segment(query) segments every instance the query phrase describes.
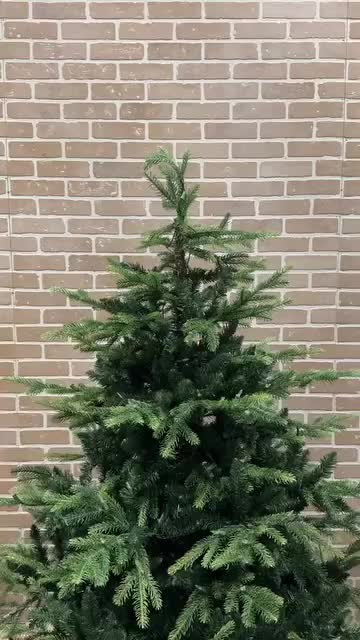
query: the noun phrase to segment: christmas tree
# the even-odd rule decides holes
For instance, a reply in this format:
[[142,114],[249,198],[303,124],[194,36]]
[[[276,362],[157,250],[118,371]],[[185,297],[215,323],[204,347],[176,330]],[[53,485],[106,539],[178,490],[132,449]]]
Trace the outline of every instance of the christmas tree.
[[[332,452],[315,465],[310,462],[305,440],[341,427],[336,419],[322,419],[311,425],[295,421],[284,407],[291,391],[321,381],[333,381],[340,375],[334,371],[297,372],[289,364],[307,353],[296,348],[273,351],[265,344],[246,344],[241,331],[255,319],[269,319],[281,303],[275,289],[284,287],[286,276],[281,270],[264,279],[256,272],[264,270],[263,261],[248,254],[254,241],[267,234],[233,231],[228,216],[217,226],[199,226],[189,216],[199,188],[185,183],[188,154],[178,163],[162,150],[146,162],[145,173],[167,210],[175,212],[173,222],[145,237],[142,247],[159,251],[159,265],[151,270],[111,259],[110,267],[118,281],[118,293],[100,300],[83,291],[65,291],[69,298],[103,312],[100,319],[88,319],[64,326],[53,338],[74,341],[80,350],[95,356],[88,384],[65,387],[36,380],[17,379],[33,394],[46,394],[48,403],[80,439],[83,455],[79,477],[59,466],[20,467],[15,495],[4,502],[21,506],[32,513],[34,522],[28,542],[1,549],[0,581],[11,593],[4,601],[3,636],[9,639],[80,640],[339,640],[360,638],[360,632],[349,623],[349,611],[358,598],[348,579],[350,568],[359,562],[358,515],[351,507],[349,498],[360,496],[359,483],[331,479],[337,456]],[[355,542],[346,551],[334,547],[334,532],[349,531]]]

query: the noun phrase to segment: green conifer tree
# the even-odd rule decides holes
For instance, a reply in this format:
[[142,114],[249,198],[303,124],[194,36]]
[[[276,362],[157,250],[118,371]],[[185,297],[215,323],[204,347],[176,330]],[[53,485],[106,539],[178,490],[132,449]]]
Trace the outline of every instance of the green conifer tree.
[[[51,383],[20,379],[32,394],[46,394],[58,417],[74,431],[82,443],[83,457],[79,479],[58,467],[20,467],[15,496],[4,503],[18,504],[32,513],[34,520],[29,543],[1,549],[0,581],[13,594],[4,601],[2,632],[7,639],[44,640],[352,640],[360,638],[360,632],[348,624],[348,612],[357,596],[347,579],[352,566],[359,562],[358,514],[351,509],[348,498],[360,495],[359,483],[331,480],[337,457],[331,452],[317,466],[310,463],[304,439],[341,427],[335,419],[322,419],[311,425],[295,421],[281,405],[293,390],[340,376],[334,371],[295,372],[288,363],[307,354],[296,347],[274,352],[266,345],[246,344],[241,331],[255,319],[269,319],[280,303],[273,290],[284,286],[286,273],[278,271],[266,279],[256,280],[256,271],[264,269],[263,261],[248,255],[254,240],[267,235],[230,230],[228,216],[216,227],[194,225],[188,215],[199,189],[185,184],[188,154],[178,163],[161,150],[145,164],[145,174],[168,210],[175,212],[173,222],[144,238],[143,248],[160,248],[160,266],[147,270],[140,266],[112,260],[109,265],[118,281],[118,294],[100,300],[82,291],[63,291],[71,299],[107,313],[102,320],[88,319],[64,327],[53,338],[74,341],[79,349],[96,357],[88,385],[76,384],[66,388]],[[333,547],[333,534],[340,529],[352,533],[356,542],[344,553]]]

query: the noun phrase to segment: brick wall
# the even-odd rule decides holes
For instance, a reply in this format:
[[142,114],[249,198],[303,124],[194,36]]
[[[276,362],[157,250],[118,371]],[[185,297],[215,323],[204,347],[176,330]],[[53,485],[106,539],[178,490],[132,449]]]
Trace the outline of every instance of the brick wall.
[[[267,256],[269,269],[292,264],[290,282],[291,305],[269,324],[258,323],[249,333],[252,339],[270,338],[274,343],[313,344],[324,350],[314,357],[317,367],[360,368],[359,324],[360,154],[360,2],[333,1],[245,2],[207,1],[109,2],[46,2],[6,0],[0,3],[3,34],[0,42],[2,115],[0,130],[1,173],[0,260],[0,375],[45,376],[56,380],[83,379],[89,362],[67,344],[48,344],[42,335],[48,329],[91,313],[49,293],[49,287],[60,285],[108,291],[114,282],[106,272],[106,256],[114,255],[152,265],[156,256],[137,252],[138,234],[164,221],[166,217],[142,177],[143,158],[163,144],[179,155],[189,147],[193,155],[191,178],[202,182],[201,200],[193,215],[206,224],[231,211],[235,228],[277,231],[281,237],[263,242],[257,249]],[[43,461],[50,451],[73,447],[67,430],[8,382],[0,382],[0,494],[6,494],[14,484],[10,471],[17,463]],[[310,394],[293,396],[290,409],[312,418],[320,412],[350,412],[360,410],[359,381],[349,379],[332,386],[320,385]],[[352,419],[350,431],[314,446],[314,458],[335,445],[339,454],[338,477],[360,477],[358,417]],[[0,543],[18,538],[28,523],[25,514],[0,512]]]

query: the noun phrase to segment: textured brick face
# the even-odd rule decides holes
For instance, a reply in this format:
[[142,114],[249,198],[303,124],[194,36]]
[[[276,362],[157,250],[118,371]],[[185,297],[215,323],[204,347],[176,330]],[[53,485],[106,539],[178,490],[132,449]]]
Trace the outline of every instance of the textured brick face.
[[[161,145],[179,155],[189,148],[192,152],[190,180],[201,181],[201,198],[192,215],[206,225],[220,219],[227,210],[232,213],[234,229],[275,231],[280,237],[264,241],[255,248],[267,257],[269,270],[290,264],[290,305],[269,323],[258,323],[245,333],[252,340],[270,339],[274,344],[310,344],[322,349],[300,367],[360,368],[359,256],[360,226],[360,2],[308,0],[168,1],[74,0],[70,2],[23,0],[0,1],[2,29],[0,47],[0,139],[0,236],[0,375],[45,376],[54,380],[82,380],[91,363],[68,344],[48,344],[43,333],[61,323],[91,316],[91,312],[48,292],[54,286],[109,291],[114,281],[106,272],[106,256],[116,256],[150,266],[156,263],[156,256],[138,251],[138,234],[168,221],[142,175],[143,159]],[[76,447],[66,429],[9,382],[0,381],[0,495],[12,490],[12,468],[20,463],[42,462],[51,451]],[[348,380],[331,388],[325,384],[290,399],[291,410],[312,420],[321,412],[351,414],[360,410],[360,381]],[[338,477],[360,477],[359,424],[355,416],[348,433],[312,446],[314,460],[335,445],[339,455]],[[21,537],[29,522],[24,514],[1,512],[0,543]]]

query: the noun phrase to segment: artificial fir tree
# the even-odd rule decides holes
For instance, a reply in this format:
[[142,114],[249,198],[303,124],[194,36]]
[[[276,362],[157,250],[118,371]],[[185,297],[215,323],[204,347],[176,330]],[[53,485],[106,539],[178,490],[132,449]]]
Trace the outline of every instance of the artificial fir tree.
[[199,189],[184,184],[188,155],[178,163],[161,150],[146,163],[145,175],[162,198],[164,207],[175,212],[174,222],[144,238],[144,248],[160,248],[160,266],[150,270],[112,260],[109,267],[117,276],[119,292],[110,298],[94,299],[84,291],[66,292],[70,299],[108,313],[103,320],[87,319],[64,327],[55,338],[73,340],[81,350],[95,355],[95,364],[87,385],[72,385],[66,389],[47,382],[23,380],[30,393],[50,396],[49,404],[81,440],[83,455],[80,478],[56,467],[21,467],[13,502],[32,512],[34,519],[29,544],[2,548],[1,580],[15,596],[13,604],[7,600],[2,625],[6,638],[64,640],[326,640],[360,638],[360,632],[347,626],[348,610],[356,596],[347,580],[349,568],[357,563],[359,544],[342,554],[332,547],[332,533],[340,527],[357,536],[359,516],[349,507],[347,498],[360,495],[358,483],[330,480],[337,458],[332,452],[316,466],[310,464],[304,439],[339,427],[336,420],[320,420],[312,426],[297,422],[279,404],[293,389],[338,378],[336,371],[297,373],[288,364],[306,353],[294,348],[273,352],[265,345],[245,344],[240,333],[254,318],[270,319],[280,300],[272,291],[284,286],[285,273],[278,271],[265,280],[254,277],[264,262],[247,255],[253,241],[266,235],[230,230],[227,216],[218,227],[195,226],[188,215]]

